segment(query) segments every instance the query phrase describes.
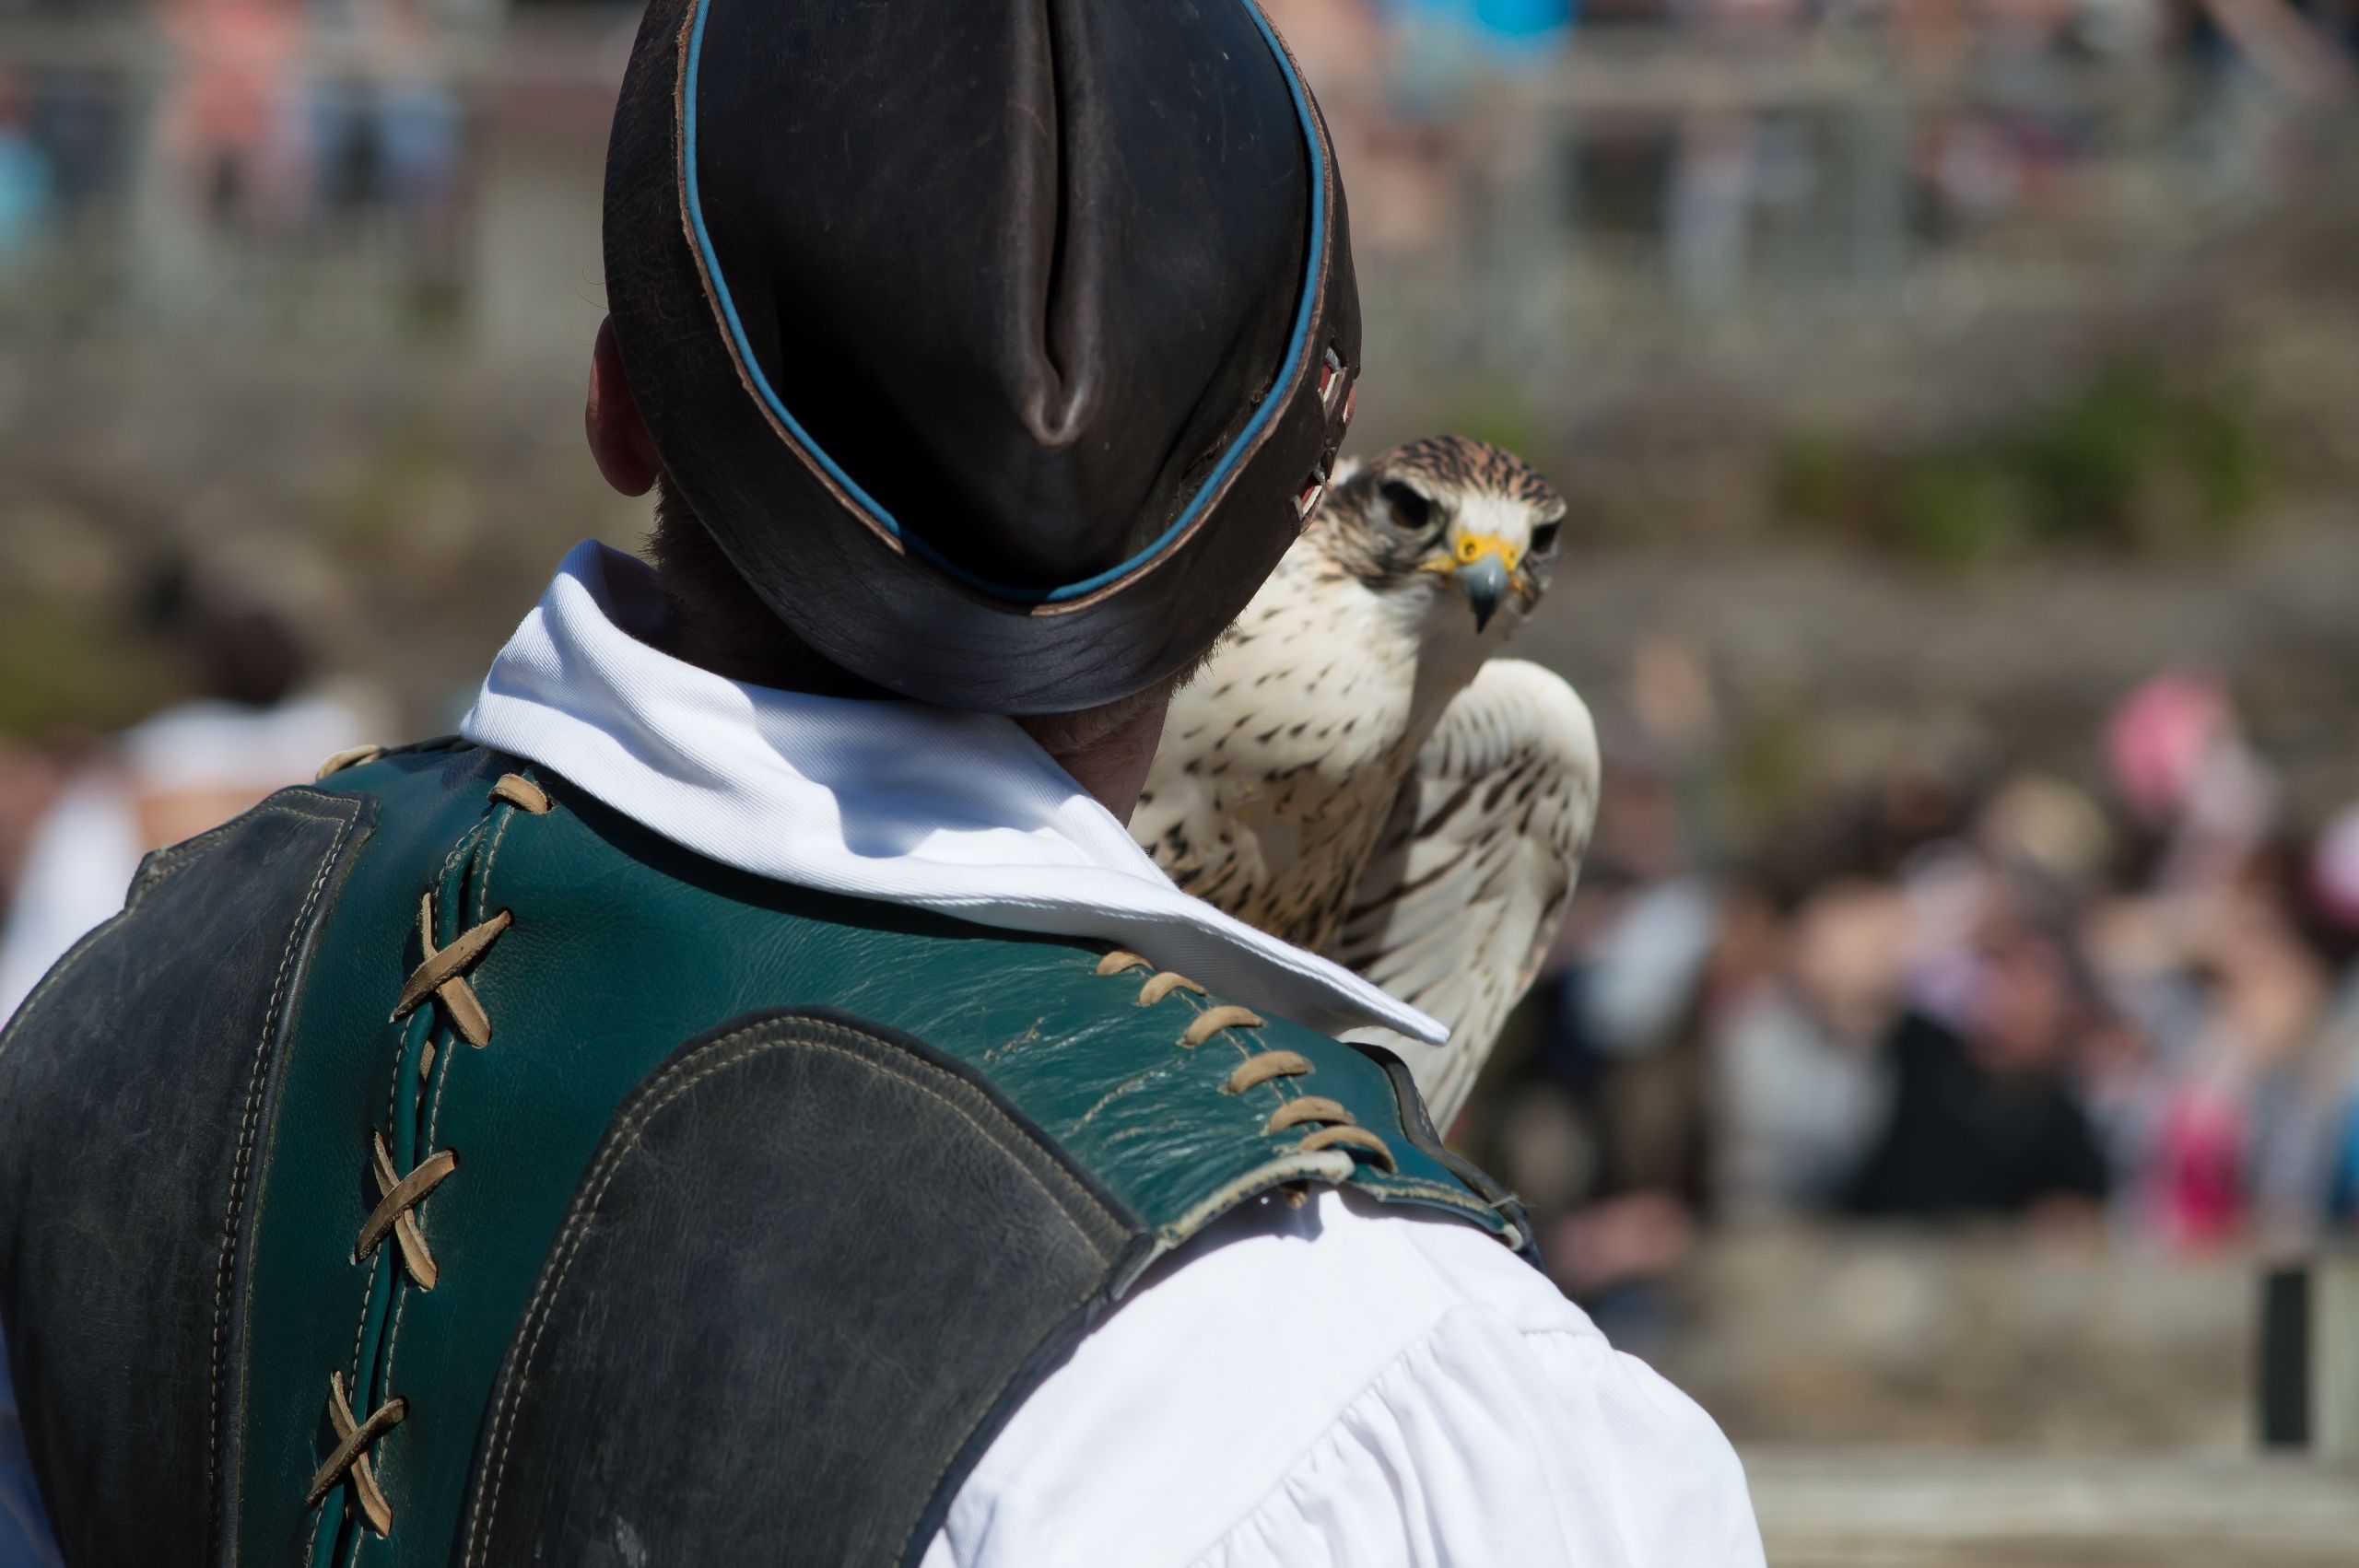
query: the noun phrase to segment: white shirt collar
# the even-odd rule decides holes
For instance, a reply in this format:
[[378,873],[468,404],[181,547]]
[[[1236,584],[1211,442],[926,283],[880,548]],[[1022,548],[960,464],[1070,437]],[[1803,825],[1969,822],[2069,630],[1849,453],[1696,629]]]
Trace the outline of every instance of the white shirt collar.
[[1196,979],[1217,995],[1332,1033],[1375,1024],[1440,1045],[1441,1025],[1339,966],[1250,928],[1175,888],[1109,813],[1010,720],[910,703],[830,698],[736,683],[668,655],[652,644],[664,607],[652,570],[636,558],[589,541],[569,552],[542,598],[495,660],[462,731],[469,740],[545,765],[642,825],[708,859],[770,879],[837,894],[921,907],[989,927],[1109,942]]

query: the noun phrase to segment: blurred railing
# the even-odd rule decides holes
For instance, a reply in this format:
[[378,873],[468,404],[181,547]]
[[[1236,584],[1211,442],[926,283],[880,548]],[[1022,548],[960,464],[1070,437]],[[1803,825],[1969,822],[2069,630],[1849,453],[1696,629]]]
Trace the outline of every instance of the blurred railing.
[[1905,63],[1873,39],[1838,35],[1735,45],[1686,35],[1589,35],[1543,74],[1472,81],[1424,103],[1399,86],[1327,93],[1344,150],[1370,319],[1399,336],[1391,354],[1422,367],[1532,367],[1543,377],[1597,343],[1848,321],[1974,320],[1994,312],[2065,309],[2134,289],[2201,245],[2289,200],[2344,141],[2340,110],[2288,103],[2243,69],[2178,58],[2085,59],[2060,53],[1988,56],[1939,67]]
[[[2045,304],[2121,284],[2173,248],[2279,197],[2321,120],[2280,101],[2251,72],[2144,50],[2095,58],[2064,46],[1979,47],[1941,66],[1903,59],[1877,34],[1815,31],[1724,39],[1668,29],[1585,30],[1561,58],[1521,71],[1417,64],[1320,81],[1348,178],[1365,284],[1400,363],[1554,366],[1600,334],[1741,327],[1768,320]],[[182,37],[137,22],[0,24],[0,330],[16,336],[140,331],[341,335],[467,330],[485,316],[486,281],[550,241],[508,215],[547,214],[570,247],[594,230],[596,153],[628,40],[627,18],[527,18],[399,39],[346,33]],[[504,147],[566,141],[569,158],[508,159]],[[568,287],[596,274],[594,249],[569,263]]]
[[[596,159],[630,33],[628,17],[560,18],[392,33],[308,26],[301,13],[255,7],[244,30],[174,31],[142,17],[0,22],[0,333],[17,340],[132,333],[334,339],[471,333],[481,326],[487,280],[534,247],[533,224],[554,195],[564,248],[578,251],[583,227],[595,241]],[[555,142],[562,189],[544,191],[537,168],[502,154]],[[595,275],[594,246],[571,266]],[[528,214],[524,233],[499,215]]]

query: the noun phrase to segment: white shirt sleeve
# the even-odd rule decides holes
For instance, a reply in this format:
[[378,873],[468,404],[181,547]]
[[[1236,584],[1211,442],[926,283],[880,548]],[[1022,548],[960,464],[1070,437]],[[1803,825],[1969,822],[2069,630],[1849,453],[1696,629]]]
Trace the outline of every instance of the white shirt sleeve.
[[55,962],[93,928],[120,912],[145,850],[132,802],[119,780],[111,774],[89,770],[69,780],[34,829],[13,894],[0,907],[6,919],[0,932],[0,1024],[6,1024]]
[[922,1568],[1344,1568],[1515,1565],[1519,1568],[1750,1568],[1763,1558],[1741,1467],[1709,1417],[1641,1363],[1620,1353],[1541,1276],[1470,1225],[1406,1217],[1332,1190],[1299,1212],[1266,1202],[1229,1218],[1158,1270],[1018,1410],[960,1491]]

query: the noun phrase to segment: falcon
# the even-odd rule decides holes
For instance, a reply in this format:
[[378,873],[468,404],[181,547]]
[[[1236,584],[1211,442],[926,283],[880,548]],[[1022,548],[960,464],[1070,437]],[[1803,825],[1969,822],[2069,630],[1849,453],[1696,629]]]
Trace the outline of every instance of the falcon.
[[1468,438],[1423,439],[1348,468],[1201,673],[1176,696],[1132,832],[1179,887],[1275,936],[1335,960],[1449,1026],[1450,1044],[1434,1048],[1382,1030],[1355,1031],[1407,1060],[1438,1125],[1447,1128],[1556,934],[1594,817],[1600,767],[1592,719],[1571,686],[1536,664],[1491,656],[1539,603],[1555,564],[1567,503],[1547,480],[1512,453]]

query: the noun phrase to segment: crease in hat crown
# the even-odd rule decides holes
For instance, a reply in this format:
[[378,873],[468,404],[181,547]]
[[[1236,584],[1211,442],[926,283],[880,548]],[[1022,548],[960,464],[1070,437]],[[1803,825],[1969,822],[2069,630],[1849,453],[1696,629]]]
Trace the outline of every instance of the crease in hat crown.
[[[920,0],[876,7],[735,0],[651,0],[627,70],[607,161],[604,244],[610,307],[629,382],[679,501],[767,607],[820,657],[898,695],[957,708],[1019,715],[1075,710],[1132,695],[1186,668],[1247,605],[1317,505],[1351,418],[1362,337],[1344,184],[1313,91],[1252,0],[1028,0],[1013,7]],[[1102,406],[1073,441],[1045,445],[1005,393],[1029,374],[1034,333],[1069,327],[1059,281],[1068,232],[1080,235],[1075,287],[1109,290],[1084,325],[1109,371]]]
[[1172,521],[1156,539],[1127,559],[1079,580],[1044,590],[995,582],[959,565],[880,503],[814,439],[775,390],[748,338],[705,220],[701,203],[698,149],[698,88],[705,28],[713,0],[693,0],[680,81],[680,179],[683,207],[698,257],[739,372],[769,414],[872,526],[920,559],[975,592],[1016,607],[1056,606],[1084,600],[1152,567],[1180,544],[1222,496],[1228,481],[1270,432],[1311,359],[1311,340],[1320,323],[1320,294],[1330,265],[1330,168],[1320,127],[1297,65],[1256,0],[1239,0],[1285,79],[1308,153],[1310,219],[1304,267],[1284,360],[1243,427],[1230,439]]

